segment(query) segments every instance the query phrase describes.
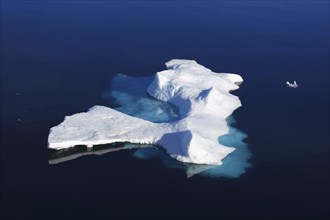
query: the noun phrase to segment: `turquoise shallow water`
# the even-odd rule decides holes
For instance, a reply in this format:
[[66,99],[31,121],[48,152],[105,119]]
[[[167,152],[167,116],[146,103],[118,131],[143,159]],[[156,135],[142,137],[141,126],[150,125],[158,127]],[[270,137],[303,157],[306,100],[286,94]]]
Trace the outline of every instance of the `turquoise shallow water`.
[[[111,102],[110,106],[119,105],[115,108],[124,113],[147,120],[154,122],[163,122],[179,120],[180,116],[176,106],[155,99],[148,95],[146,90],[154,78],[154,75],[147,77],[134,77],[121,74],[113,78],[111,83],[110,90],[102,95]],[[251,167],[251,163],[247,162],[251,155],[251,154],[244,140],[247,136],[246,134],[236,128],[232,127],[236,120],[232,116],[227,119],[230,129],[229,134],[221,137],[219,137],[219,142],[227,146],[235,147],[237,149],[226,158],[221,166],[194,165],[190,164],[184,164],[170,158],[165,152],[154,147],[144,147],[135,151],[133,155],[138,158],[143,159],[151,159],[156,157],[160,158],[163,164],[169,168],[180,168],[186,170],[186,174],[189,178],[197,174],[210,177],[227,177],[231,178],[238,177],[243,174],[248,167]]]

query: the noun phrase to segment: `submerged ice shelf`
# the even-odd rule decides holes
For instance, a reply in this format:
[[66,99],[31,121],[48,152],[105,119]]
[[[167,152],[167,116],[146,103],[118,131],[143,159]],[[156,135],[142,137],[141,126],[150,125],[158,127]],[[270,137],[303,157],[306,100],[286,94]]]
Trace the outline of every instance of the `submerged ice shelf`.
[[125,142],[145,144],[154,144],[163,147],[170,156],[180,161],[190,163],[198,164],[221,165],[223,159],[236,149],[232,147],[219,144],[218,137],[229,133],[229,127],[226,120],[241,104],[238,98],[229,92],[239,88],[238,85],[243,81],[239,74],[215,73],[192,60],[172,60],[166,63],[167,70],[157,73],[155,78],[149,86],[147,90],[150,95],[157,99],[174,104],[179,108],[180,120],[168,122],[156,123],[124,114],[111,108],[100,106],[94,106],[88,112],[75,114],[71,116],[67,116],[61,124],[52,128],[48,137],[49,148],[56,149],[62,149],[84,144],[89,147],[95,145],[119,142]]

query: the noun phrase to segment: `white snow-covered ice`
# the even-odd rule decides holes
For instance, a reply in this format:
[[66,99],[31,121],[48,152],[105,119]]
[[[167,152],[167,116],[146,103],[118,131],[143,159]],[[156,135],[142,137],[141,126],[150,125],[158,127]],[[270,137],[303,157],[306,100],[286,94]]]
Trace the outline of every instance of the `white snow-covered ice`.
[[95,145],[119,142],[126,142],[144,144],[154,144],[163,147],[170,156],[180,161],[190,163],[199,164],[220,165],[225,157],[236,149],[220,144],[218,138],[229,133],[229,127],[226,120],[241,104],[240,99],[229,92],[239,88],[238,84],[242,83],[243,79],[238,74],[220,73],[215,73],[194,61],[190,60],[181,60],[175,59],[166,63],[167,70],[162,71],[157,73],[155,78],[147,89],[149,94],[157,99],[174,104],[179,108],[180,120],[168,122],[156,123],[130,116],[113,109],[102,106],[94,106],[87,112],[65,117],[65,121],[51,129],[48,139],[49,148],[56,149],[62,149],[80,145],[91,147]]

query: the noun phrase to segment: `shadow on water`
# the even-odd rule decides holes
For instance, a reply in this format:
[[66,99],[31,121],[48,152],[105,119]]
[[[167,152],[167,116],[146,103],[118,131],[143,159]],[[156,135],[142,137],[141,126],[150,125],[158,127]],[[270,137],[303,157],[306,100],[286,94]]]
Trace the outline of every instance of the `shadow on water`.
[[83,156],[94,155],[100,155],[125,149],[131,149],[131,147],[127,146],[129,144],[123,143],[111,143],[113,144],[96,145],[92,147],[88,148],[87,146],[83,145],[78,145],[74,147],[59,150],[49,149],[49,164],[56,164],[76,159]]
[[[72,148],[60,150],[49,150],[49,164],[55,164],[75,159],[82,156],[93,155],[100,155],[121,150],[134,150],[133,156],[140,159],[148,160],[154,158],[159,158],[164,165],[169,168],[185,169],[188,178],[198,174],[209,177],[219,177],[236,178],[242,175],[251,165],[248,161],[251,155],[247,145],[244,141],[247,137],[245,133],[231,126],[236,123],[234,117],[230,116],[227,120],[229,127],[229,134],[219,137],[219,143],[236,148],[236,150],[227,156],[223,161],[223,165],[209,165],[189,164],[180,162],[170,157],[165,150],[154,145],[135,144],[127,143],[117,143],[102,145],[97,145],[90,148],[86,146],[76,146]],[[177,107],[171,104],[152,98],[147,94],[146,89],[153,80],[154,75],[147,77],[133,77],[119,74],[112,80],[110,90],[103,93],[103,97],[109,101],[109,107],[113,107],[117,110],[126,114],[157,123],[179,120],[180,118]]]

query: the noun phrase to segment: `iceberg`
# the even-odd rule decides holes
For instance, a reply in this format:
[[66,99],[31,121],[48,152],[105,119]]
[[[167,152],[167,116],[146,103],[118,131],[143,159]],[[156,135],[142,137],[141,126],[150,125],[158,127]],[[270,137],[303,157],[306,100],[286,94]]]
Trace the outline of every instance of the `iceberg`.
[[298,86],[297,82],[295,81],[292,83],[291,83],[288,81],[286,81],[286,83],[287,87],[292,88],[297,88]]
[[178,107],[180,118],[176,120],[164,122],[154,122],[132,116],[104,106],[94,106],[87,112],[66,116],[63,122],[57,126],[51,128],[48,140],[48,147],[57,150],[69,148],[79,145],[84,145],[88,148],[99,145],[122,142],[141,144],[151,144],[163,147],[172,158],[185,163],[211,165],[221,165],[224,158],[236,149],[231,146],[225,146],[219,142],[219,136],[229,135],[230,130],[227,119],[241,104],[240,99],[229,92],[238,89],[243,80],[240,75],[229,73],[216,73],[192,60],[183,60],[175,59],[166,63],[167,70],[158,72],[147,89],[148,94],[158,100],[170,103]]

